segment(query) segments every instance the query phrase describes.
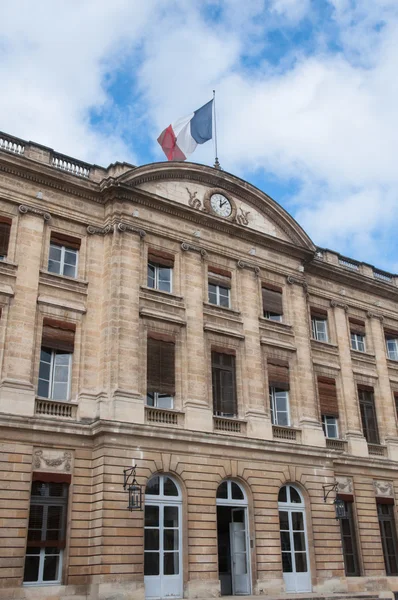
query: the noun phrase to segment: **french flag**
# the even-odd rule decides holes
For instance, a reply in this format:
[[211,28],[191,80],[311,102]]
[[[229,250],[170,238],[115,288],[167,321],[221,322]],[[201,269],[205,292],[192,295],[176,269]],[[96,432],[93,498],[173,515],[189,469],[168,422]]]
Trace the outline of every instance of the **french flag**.
[[212,138],[212,131],[213,99],[206,104],[188,116],[181,118],[174,123],[168,126],[160,135],[157,140],[164,152],[168,160],[183,161],[196,149],[197,145],[204,143]]

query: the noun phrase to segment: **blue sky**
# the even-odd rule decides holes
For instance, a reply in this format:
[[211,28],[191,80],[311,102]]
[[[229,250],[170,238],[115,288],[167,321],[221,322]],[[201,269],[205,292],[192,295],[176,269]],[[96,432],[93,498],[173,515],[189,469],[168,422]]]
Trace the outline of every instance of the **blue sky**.
[[[105,165],[118,160],[138,165],[164,159],[156,140],[161,130],[178,118],[198,108],[210,99],[214,88],[217,92],[219,158],[223,168],[253,183],[285,207],[305,229],[316,244],[397,273],[398,267],[396,232],[398,221],[398,173],[395,156],[398,132],[398,44],[398,2],[394,0],[231,0],[72,0],[42,1],[17,0],[0,5],[0,74],[3,92],[0,96],[0,129],[25,139],[31,139],[83,160]],[[214,146],[210,141],[190,156],[192,161],[214,164]]]

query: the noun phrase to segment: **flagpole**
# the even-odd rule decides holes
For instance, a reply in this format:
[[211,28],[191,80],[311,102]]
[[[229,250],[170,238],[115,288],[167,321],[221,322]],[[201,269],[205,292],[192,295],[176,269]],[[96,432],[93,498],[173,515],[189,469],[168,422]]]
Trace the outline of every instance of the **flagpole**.
[[217,131],[216,112],[215,91],[214,89],[213,92],[213,102],[214,122],[214,131],[215,151],[215,160],[214,167],[220,169],[220,164],[218,159],[217,138]]

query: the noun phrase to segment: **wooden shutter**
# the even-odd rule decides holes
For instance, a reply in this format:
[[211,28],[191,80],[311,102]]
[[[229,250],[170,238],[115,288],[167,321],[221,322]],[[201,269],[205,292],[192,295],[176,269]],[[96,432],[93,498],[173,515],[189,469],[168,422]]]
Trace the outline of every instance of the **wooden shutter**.
[[356,334],[364,336],[366,334],[365,323],[363,320],[358,319],[350,317],[349,318],[350,329],[351,333],[356,333]]
[[339,417],[339,413],[335,380],[333,378],[329,378],[320,376],[318,378],[318,389],[320,406],[321,414],[323,415],[330,416]]
[[289,390],[289,367],[288,362],[281,360],[272,358],[268,358],[267,362],[268,370],[268,377],[269,387],[274,387],[283,390]]
[[398,339],[398,331],[392,329],[386,328],[384,330],[386,340],[387,339]]
[[234,354],[219,353],[212,350],[212,370],[213,400],[214,412],[216,415],[231,416],[237,416],[236,382],[235,384],[235,358]]
[[7,256],[8,252],[9,241],[11,226],[11,220],[4,217],[0,217],[0,256]]
[[271,284],[267,284],[263,283],[262,288],[263,311],[268,312],[275,313],[279,315],[283,315],[282,290],[282,288],[275,286]]
[[209,266],[208,269],[208,283],[214,285],[218,285],[230,289],[231,287],[231,272],[227,270],[215,267]]
[[370,386],[359,384],[358,387],[358,392],[362,424],[364,436],[368,443],[379,444],[379,438],[376,413],[375,409],[373,388]]
[[148,262],[151,262],[163,267],[173,268],[174,264],[174,260],[175,258],[173,254],[169,253],[159,250],[150,248],[148,251]]
[[398,418],[398,392],[394,392],[395,407],[396,411],[396,415]]
[[161,336],[154,334],[149,334],[147,342],[147,391],[173,395],[175,394],[175,343],[174,339],[168,336]]
[[73,353],[74,347],[75,324],[52,320],[45,318],[43,321],[42,346],[50,348],[50,349]]
[[58,232],[52,231],[51,234],[51,243],[57,244],[69,248],[79,250],[81,245],[81,240],[72,236]]
[[326,309],[325,309],[318,307],[310,307],[310,309],[311,317],[323,319],[327,319],[328,314]]

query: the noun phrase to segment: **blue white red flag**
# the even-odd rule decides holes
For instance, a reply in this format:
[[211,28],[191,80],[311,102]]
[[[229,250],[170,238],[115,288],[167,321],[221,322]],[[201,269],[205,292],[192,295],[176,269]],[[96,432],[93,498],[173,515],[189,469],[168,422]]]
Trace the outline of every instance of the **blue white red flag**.
[[196,149],[197,145],[204,143],[212,138],[212,129],[213,99],[206,104],[194,112],[187,116],[179,119],[174,123],[170,125],[162,132],[157,140],[162,148],[168,160],[183,161]]

